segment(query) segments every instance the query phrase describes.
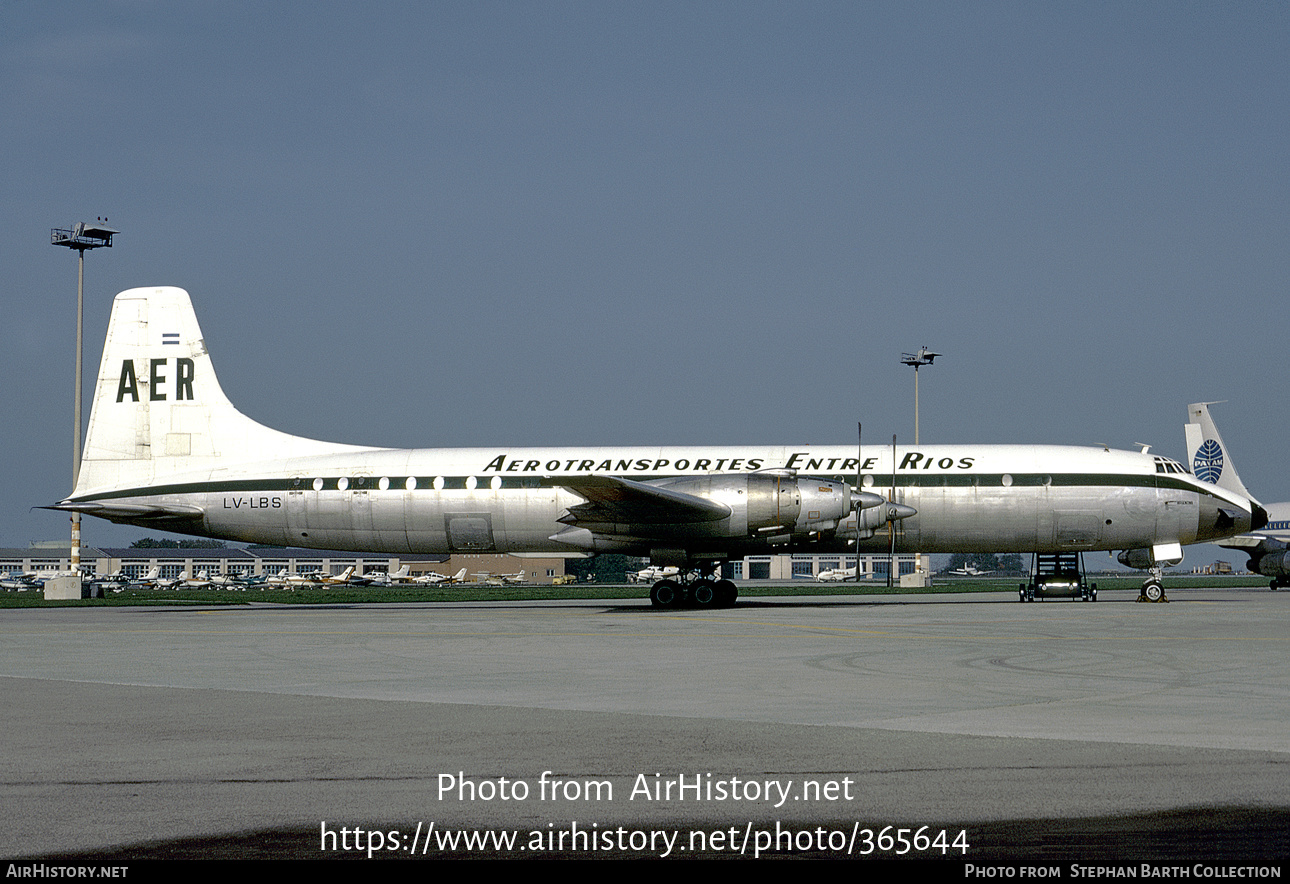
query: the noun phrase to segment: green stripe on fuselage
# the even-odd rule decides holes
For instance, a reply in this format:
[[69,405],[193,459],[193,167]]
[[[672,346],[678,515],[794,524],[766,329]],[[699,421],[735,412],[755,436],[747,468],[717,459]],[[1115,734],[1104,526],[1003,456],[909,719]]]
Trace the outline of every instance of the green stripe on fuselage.
[[[1151,474],[1000,473],[996,474],[944,474],[896,475],[894,483],[896,488],[976,487],[1139,487],[1178,490],[1199,493],[1204,491],[1171,475]],[[68,498],[75,503],[139,497],[269,491],[290,492],[314,491],[313,479],[289,478],[246,479],[167,484],[116,490],[97,495]],[[377,485],[379,479],[369,476],[323,477],[322,491],[337,491],[342,478],[348,482],[347,491],[367,491],[379,493],[405,492],[408,476],[389,476],[388,490],[383,492]],[[560,486],[560,477],[534,477],[520,478],[501,477],[501,490],[529,489]],[[416,476],[416,491],[433,491],[435,479],[443,479],[443,490],[466,490],[467,476],[448,477]],[[861,490],[879,490],[892,487],[892,477],[873,474],[873,485]],[[637,482],[682,477],[678,475],[653,474],[639,475],[624,476]],[[476,475],[477,491],[492,491],[492,475]],[[854,476],[818,476],[841,482],[853,481]],[[1004,476],[1009,476],[1010,482],[1005,486]]]

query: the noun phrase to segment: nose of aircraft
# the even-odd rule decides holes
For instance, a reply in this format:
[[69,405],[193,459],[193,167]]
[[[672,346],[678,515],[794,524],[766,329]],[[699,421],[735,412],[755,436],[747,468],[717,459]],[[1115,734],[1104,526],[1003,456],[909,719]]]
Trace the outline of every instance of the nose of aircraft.
[[1248,533],[1252,530],[1258,530],[1268,524],[1268,511],[1253,501],[1248,501],[1244,507],[1221,501],[1212,497],[1202,497],[1200,503],[1200,518],[1196,526],[1196,541],[1202,543]]
[[1266,510],[1261,506],[1251,501],[1248,510],[1232,505],[1222,504],[1212,499],[1206,499],[1201,502],[1200,520],[1198,526],[1199,541],[1220,539],[1260,529],[1267,524],[1268,518]]
[[1254,531],[1258,531],[1267,525],[1269,520],[1268,514],[1265,508],[1254,502],[1252,509],[1250,530]]

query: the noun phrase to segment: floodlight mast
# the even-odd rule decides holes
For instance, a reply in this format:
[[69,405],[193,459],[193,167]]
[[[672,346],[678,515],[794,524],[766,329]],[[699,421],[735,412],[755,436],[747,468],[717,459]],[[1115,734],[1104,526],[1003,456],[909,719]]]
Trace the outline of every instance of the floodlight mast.
[[[919,409],[919,392],[918,371],[921,366],[933,364],[935,358],[943,354],[933,352],[924,346],[914,353],[902,353],[901,363],[914,367],[915,377],[915,445],[920,444]],[[921,553],[915,553],[915,571],[921,570]],[[889,565],[889,580],[892,579],[890,571],[894,570],[895,562],[893,556]],[[895,462],[895,453],[893,447],[893,469]]]
[[933,364],[935,358],[943,354],[932,352],[925,345],[915,353],[902,353],[901,363],[914,367],[915,375],[915,444],[920,444],[919,423],[919,397],[918,370],[920,366]]
[[[93,222],[79,222],[67,229],[51,229],[51,244],[70,248],[78,251],[78,272],[74,404],[73,464],[72,487],[76,488],[81,460],[82,412],[82,366],[84,253],[88,250],[101,247],[112,247],[112,237],[119,232],[107,226],[104,220]],[[73,513],[71,519],[70,569],[79,572],[80,556],[80,513]]]

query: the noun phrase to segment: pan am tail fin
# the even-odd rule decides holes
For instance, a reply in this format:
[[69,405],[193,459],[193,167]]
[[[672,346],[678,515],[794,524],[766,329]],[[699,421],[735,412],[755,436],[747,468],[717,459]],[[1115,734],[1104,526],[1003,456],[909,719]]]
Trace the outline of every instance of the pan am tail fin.
[[1257,502],[1243,484],[1237,472],[1226,447],[1209,412],[1208,406],[1219,402],[1193,403],[1188,406],[1188,422],[1185,426],[1185,433],[1189,465],[1197,478],[1236,493],[1252,501]]

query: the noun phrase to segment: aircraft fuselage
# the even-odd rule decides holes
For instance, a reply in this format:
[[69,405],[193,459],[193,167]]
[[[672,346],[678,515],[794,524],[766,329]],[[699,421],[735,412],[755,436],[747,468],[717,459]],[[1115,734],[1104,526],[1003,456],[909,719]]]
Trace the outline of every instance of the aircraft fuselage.
[[[595,549],[552,540],[565,526],[558,519],[584,500],[558,484],[569,476],[610,474],[648,483],[675,477],[795,469],[807,476],[856,483],[857,451],[843,447],[752,446],[737,448],[672,448],[363,450],[167,477],[162,485],[79,495],[72,499],[148,507],[192,507],[204,515],[176,530],[240,541],[401,553],[446,553],[463,551],[558,552],[613,550],[643,554],[670,541],[600,532]],[[860,487],[916,509],[917,514],[895,523],[897,552],[1011,552],[1124,549],[1168,541],[1190,544],[1239,533],[1219,513],[1237,511],[1241,504],[1187,474],[1159,472],[1159,458],[1134,452],[1065,446],[926,446],[897,449],[893,490],[892,449],[864,449]],[[854,512],[831,533],[767,540],[726,522],[683,526],[685,542],[698,550],[706,545],[731,556],[810,549],[822,551],[888,550],[890,541],[885,525],[870,537],[858,539]],[[142,524],[160,525],[153,515]]]

